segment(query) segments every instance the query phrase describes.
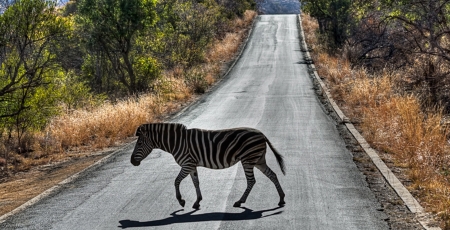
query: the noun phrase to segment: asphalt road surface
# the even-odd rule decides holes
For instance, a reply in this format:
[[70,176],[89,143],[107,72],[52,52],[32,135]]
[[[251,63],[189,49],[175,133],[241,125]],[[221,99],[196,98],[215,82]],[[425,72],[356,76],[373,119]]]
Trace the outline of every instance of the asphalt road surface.
[[286,194],[286,207],[277,207],[279,198],[273,183],[255,168],[256,184],[242,208],[232,207],[245,190],[246,181],[241,164],[222,170],[199,168],[199,175],[203,198],[200,211],[191,208],[196,198],[194,187],[190,178],[186,178],[181,185],[181,191],[187,203],[185,209],[180,206],[175,197],[174,181],[180,169],[170,154],[160,151],[154,152],[137,167],[132,166],[129,161],[133,144],[108,163],[86,174],[60,191],[0,224],[0,229],[122,229],[127,228],[152,229],[346,229],[388,229],[384,212],[377,211],[380,207],[362,175],[353,162],[351,153],[347,150],[333,120],[327,116],[316,96],[300,49],[296,15],[264,15],[258,17],[255,27],[241,58],[225,80],[211,92],[173,121],[181,122],[191,128],[218,129],[245,126],[260,129],[284,156],[287,168],[287,175],[283,177],[271,150],[267,154],[267,162],[277,175]]
[[258,12],[262,14],[300,14],[300,1],[298,0],[256,0],[257,8],[258,8]]

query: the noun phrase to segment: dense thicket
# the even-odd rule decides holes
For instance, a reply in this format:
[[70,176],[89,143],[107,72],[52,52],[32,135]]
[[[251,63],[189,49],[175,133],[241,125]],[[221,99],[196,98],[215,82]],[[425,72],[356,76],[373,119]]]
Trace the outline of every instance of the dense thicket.
[[442,105],[450,112],[450,14],[450,2],[445,0],[403,0],[399,1],[385,0],[372,1],[362,0],[355,1],[345,0],[320,0],[318,1],[302,1],[303,10],[318,19],[321,33],[325,36],[324,42],[328,42],[331,48],[344,49],[354,65],[361,65],[373,71],[377,71],[387,68],[403,69],[406,73],[403,80],[405,89],[420,94],[423,99],[423,103],[429,105]]
[[51,118],[58,114],[63,110],[68,111],[79,108],[85,108],[107,99],[115,100],[128,96],[136,96],[143,93],[151,93],[155,91],[154,83],[164,77],[163,72],[174,68],[187,69],[204,63],[206,52],[214,40],[224,36],[230,22],[237,17],[243,15],[245,10],[254,7],[253,0],[72,0],[63,5],[58,0],[0,0],[0,142],[0,154],[0,167],[8,161],[8,153],[13,152],[21,154],[33,151],[27,141],[27,133],[43,130]]

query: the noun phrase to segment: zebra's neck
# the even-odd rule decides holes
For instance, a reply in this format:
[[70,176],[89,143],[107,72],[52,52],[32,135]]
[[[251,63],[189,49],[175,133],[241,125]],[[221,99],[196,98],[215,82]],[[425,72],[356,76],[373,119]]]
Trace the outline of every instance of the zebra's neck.
[[180,124],[164,123],[159,124],[149,124],[148,131],[149,137],[155,145],[155,148],[158,148],[170,153],[177,159],[177,156],[182,155],[186,150],[186,128],[184,125]]

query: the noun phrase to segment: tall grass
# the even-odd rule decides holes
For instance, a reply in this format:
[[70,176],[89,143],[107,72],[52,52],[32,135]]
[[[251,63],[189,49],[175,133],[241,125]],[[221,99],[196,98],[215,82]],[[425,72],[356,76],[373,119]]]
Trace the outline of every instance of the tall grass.
[[46,131],[54,141],[54,144],[59,147],[59,151],[64,151],[72,147],[79,146],[89,146],[95,148],[101,148],[114,145],[116,142],[132,135],[138,125],[155,120],[155,114],[160,114],[157,98],[151,95],[147,95],[140,98],[131,98],[120,101],[116,103],[106,103],[96,108],[88,110],[78,110],[66,113],[59,116],[52,120]]
[[416,197],[427,210],[438,214],[442,221],[441,226],[445,229],[450,229],[450,148],[449,144],[450,128],[443,123],[445,116],[440,108],[423,105],[420,100],[420,95],[415,95],[404,91],[398,82],[409,72],[398,70],[388,70],[376,75],[369,74],[365,69],[356,67],[352,68],[348,60],[343,56],[330,55],[317,41],[315,21],[305,15],[303,19],[308,46],[313,43],[313,57],[319,75],[323,78],[330,89],[334,99],[336,99],[344,112],[357,126],[370,144],[381,153],[392,159],[397,167],[402,167],[406,169],[407,175],[412,182],[410,189],[415,191]]

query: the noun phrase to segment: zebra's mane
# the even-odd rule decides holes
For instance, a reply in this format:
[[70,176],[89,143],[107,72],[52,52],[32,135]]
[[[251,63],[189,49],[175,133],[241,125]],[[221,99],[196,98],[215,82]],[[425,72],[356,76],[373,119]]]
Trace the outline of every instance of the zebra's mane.
[[136,136],[139,136],[143,134],[145,135],[146,134],[150,131],[153,130],[157,130],[163,126],[165,128],[163,129],[168,129],[169,127],[173,130],[185,130],[188,128],[184,125],[179,123],[151,123],[147,124],[143,124],[138,127],[136,131]]

